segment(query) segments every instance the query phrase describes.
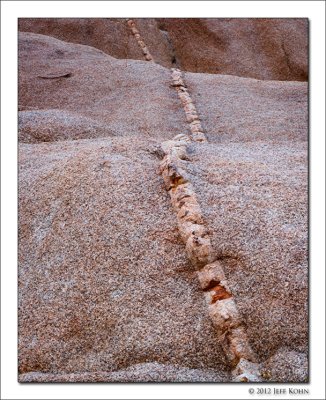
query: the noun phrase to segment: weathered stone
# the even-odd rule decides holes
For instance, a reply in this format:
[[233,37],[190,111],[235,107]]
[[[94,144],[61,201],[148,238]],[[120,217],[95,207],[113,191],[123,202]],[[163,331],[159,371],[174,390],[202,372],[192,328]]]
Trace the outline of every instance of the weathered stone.
[[261,365],[256,363],[251,362],[246,359],[241,358],[236,367],[232,372],[234,376],[234,381],[237,382],[257,382],[261,381]]
[[194,103],[188,103],[188,104],[184,106],[185,113],[186,112],[196,112],[196,109],[194,105],[192,104]]
[[193,113],[186,113],[186,118],[187,122],[191,123],[197,121],[199,121],[199,117],[197,113],[191,112]]
[[[132,25],[131,30],[134,35],[139,35],[139,33],[138,29],[134,26],[133,27]],[[140,42],[140,39],[138,43],[140,44],[141,40]]]
[[202,224],[203,223],[203,219],[200,207],[199,207],[198,203],[195,204],[188,207],[190,208],[185,207],[181,207],[177,214],[177,218],[181,220],[186,222],[190,222],[198,224]]
[[256,356],[250,346],[246,332],[245,327],[241,325],[231,330],[229,334],[229,345],[232,352],[239,358],[243,358],[252,362],[256,362]]
[[130,28],[134,28],[135,26],[135,24],[133,20],[127,20],[127,23]]
[[137,41],[139,45],[142,49],[143,53],[145,48],[147,50],[148,50],[146,46],[146,45],[143,40],[139,40]]
[[136,20],[142,35],[146,40],[156,62],[166,67],[171,67],[173,56],[184,71],[240,76],[266,80],[279,80],[306,81],[308,76],[308,60],[307,56],[308,40],[308,19],[277,19],[273,18],[263,19],[226,19],[222,18],[208,19],[189,18],[175,19],[156,19],[150,18],[129,20],[127,26],[122,18],[19,18],[19,31],[38,33],[57,38],[67,42],[79,43],[97,48],[114,57],[124,59],[143,59],[142,54],[128,40],[128,33],[124,26],[128,29],[133,26]]
[[195,235],[197,234],[193,234],[189,236],[186,245],[186,250],[188,257],[193,264],[196,268],[201,267],[213,261],[214,257],[213,250],[209,238],[205,238]]
[[209,313],[213,323],[215,327],[218,331],[225,332],[226,330],[231,331],[231,329],[234,329],[240,325],[242,321],[234,301],[232,298],[229,298],[224,300],[218,301],[212,304],[209,304]]
[[178,80],[173,80],[172,85],[173,86],[177,86],[175,87],[179,86],[183,86],[184,84],[182,80],[180,79],[176,79]]
[[171,198],[172,204],[176,210],[180,211],[184,212],[180,214],[180,216],[188,212],[188,213],[197,212],[195,213],[200,213],[201,211],[195,195],[193,192],[190,196],[185,197],[180,200],[172,191],[171,194]]
[[225,276],[222,265],[219,261],[215,261],[215,262],[205,265],[205,267],[201,269],[201,270],[197,272],[198,278],[202,289],[204,290],[208,288],[212,281],[218,283],[225,280]]
[[207,139],[204,133],[199,131],[194,133],[193,134],[192,136],[194,141],[202,142],[206,142],[207,140]]
[[146,61],[153,61],[153,58],[148,49],[138,30],[134,21],[130,20],[132,21],[128,24],[130,28],[131,26],[131,30],[139,46],[140,47]]
[[[201,223],[178,219],[173,214],[160,177],[156,175],[159,154],[150,150],[173,136],[173,132],[187,132],[191,126],[186,124],[182,106],[191,100],[186,87],[176,87],[179,100],[168,86],[170,72],[152,63],[116,60],[92,48],[61,42],[42,35],[22,34],[20,38],[19,92],[20,128],[19,289],[20,294],[19,327],[19,379],[29,381],[86,381],[163,379],[166,368],[153,377],[151,361],[155,360],[167,366],[184,365],[195,370],[180,372],[182,381],[210,380],[208,371],[216,370],[217,380],[232,380],[227,371],[231,366],[236,380],[306,381],[308,375],[305,351],[307,342],[305,228],[306,204],[305,176],[306,160],[306,86],[298,82],[264,82],[227,76],[202,74],[185,74],[185,79],[211,142],[203,146],[192,142],[187,156],[188,135],[172,140],[173,146],[166,145],[161,170],[167,172],[166,180],[171,198],[177,207],[187,205],[200,214]],[[216,313],[220,323],[213,331],[187,258],[201,271],[208,271],[202,261],[216,253],[229,279],[210,280],[204,290],[208,302],[215,306],[231,299],[226,296],[233,294],[240,315],[245,317],[246,324],[233,325]],[[247,363],[254,359],[247,333],[266,371],[259,378]],[[145,373],[126,371],[131,365],[142,365]],[[201,130],[190,135],[193,142],[206,137]],[[186,159],[192,159],[188,177]],[[70,76],[56,74],[68,69]],[[179,238],[188,244],[187,253]],[[202,376],[196,368],[205,368]],[[215,277],[222,275],[216,268]],[[122,25],[131,32],[124,20]],[[181,205],[186,196],[192,197]]]
[[181,237],[184,243],[186,243],[188,239],[191,235],[194,235],[200,237],[205,237],[207,234],[207,230],[205,226],[200,224],[195,223],[182,220],[178,219],[178,227],[180,234]]

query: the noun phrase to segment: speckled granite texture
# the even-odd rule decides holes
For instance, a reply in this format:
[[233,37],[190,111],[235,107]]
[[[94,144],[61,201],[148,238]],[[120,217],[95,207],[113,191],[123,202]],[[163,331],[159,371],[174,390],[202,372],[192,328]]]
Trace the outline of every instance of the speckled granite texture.
[[[133,18],[155,61],[166,68],[178,67],[186,71],[233,75],[268,80],[287,80],[306,81],[308,76],[308,19],[302,18],[295,19],[279,18],[179,18]],[[54,37],[67,42],[83,44],[97,48],[114,57],[122,59],[144,59],[143,52],[130,33],[125,19],[119,18],[82,18],[19,18],[19,31],[38,33]]]
[[[170,86],[170,70],[156,64],[137,60],[118,60],[93,47],[64,42],[48,36],[31,33],[20,33],[19,45],[19,382],[229,382],[231,370],[211,322],[194,267],[190,264],[177,227],[177,221],[158,169],[162,156],[161,143],[181,133],[191,133],[175,89]],[[212,244],[222,263],[238,307],[245,321],[250,342],[263,366],[266,380],[278,382],[302,382],[308,379],[307,356],[308,338],[307,299],[307,84],[303,82],[260,81],[232,76],[187,72],[184,78],[196,106],[209,143],[190,144],[187,168],[210,232]]]

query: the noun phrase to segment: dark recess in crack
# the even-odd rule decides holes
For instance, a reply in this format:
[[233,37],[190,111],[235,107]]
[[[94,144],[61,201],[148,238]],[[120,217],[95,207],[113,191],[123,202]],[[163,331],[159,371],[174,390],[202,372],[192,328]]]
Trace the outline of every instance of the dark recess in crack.
[[281,46],[281,47],[285,57],[286,66],[287,66],[289,72],[289,76],[291,74],[292,70],[290,63],[288,54],[286,50],[285,49],[284,41],[282,39]]
[[168,32],[163,21],[160,19],[157,23],[158,28],[165,39],[168,47],[170,51],[171,63],[173,68],[178,68],[181,66],[180,65],[177,59],[175,49],[171,40]]
[[65,73],[67,74],[58,75],[54,75],[42,76],[38,76],[38,78],[45,79],[55,79],[64,78],[68,78],[72,76],[72,73]]
[[208,286],[203,289],[204,291],[208,291],[212,289],[216,286],[220,284],[220,281],[218,280],[211,280],[208,285]]

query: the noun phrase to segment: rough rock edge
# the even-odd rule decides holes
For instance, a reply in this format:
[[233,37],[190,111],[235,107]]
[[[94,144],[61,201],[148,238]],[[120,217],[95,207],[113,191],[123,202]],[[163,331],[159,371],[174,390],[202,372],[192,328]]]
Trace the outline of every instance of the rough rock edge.
[[177,220],[181,238],[185,244],[187,256],[196,269],[201,287],[205,294],[211,320],[216,330],[223,349],[232,368],[233,381],[238,382],[257,382],[262,381],[256,356],[251,348],[247,337],[246,330],[228,285],[222,266],[216,258],[193,187],[183,167],[183,163],[187,162],[187,145],[191,140],[187,135],[179,134],[174,139],[161,143],[165,155],[159,167],[167,190],[170,194],[172,205],[177,215]]

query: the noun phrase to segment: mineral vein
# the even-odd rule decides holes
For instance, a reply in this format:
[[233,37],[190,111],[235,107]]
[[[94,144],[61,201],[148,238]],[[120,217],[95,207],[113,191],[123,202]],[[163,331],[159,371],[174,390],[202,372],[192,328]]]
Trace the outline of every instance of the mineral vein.
[[138,44],[141,49],[143,54],[146,61],[154,61],[146,45],[137,28],[135,23],[132,19],[128,19],[127,22],[127,23],[131,30]]
[[[253,382],[262,380],[256,356],[250,346],[245,326],[239,313],[221,264],[216,258],[197,197],[193,186],[190,181],[186,171],[186,165],[189,160],[187,149],[188,144],[192,142],[207,142],[198,114],[183,79],[181,70],[172,68],[172,81],[171,86],[175,87],[184,109],[187,121],[190,126],[191,136],[180,134],[160,145],[165,155],[160,165],[160,170],[174,210],[177,216],[177,222],[180,235],[185,245],[187,256],[192,264],[196,268],[199,281],[207,302],[209,315],[218,335],[220,343],[232,368],[232,374],[235,382]],[[127,22],[143,52],[146,61],[154,61],[149,51],[139,33],[134,21],[129,19]]]

